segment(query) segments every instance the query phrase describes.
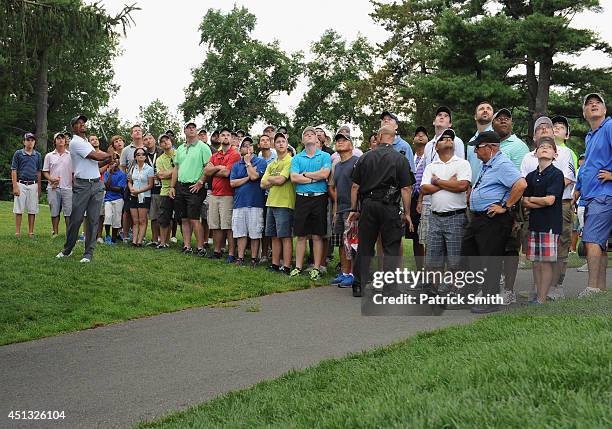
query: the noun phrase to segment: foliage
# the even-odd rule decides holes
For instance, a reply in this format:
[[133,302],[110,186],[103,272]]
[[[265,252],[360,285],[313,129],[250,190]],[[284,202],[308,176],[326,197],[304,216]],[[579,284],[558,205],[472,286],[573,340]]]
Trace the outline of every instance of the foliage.
[[157,138],[168,129],[173,130],[177,135],[181,127],[178,120],[170,111],[168,107],[163,102],[158,99],[154,99],[147,107],[139,106],[140,113],[139,115],[142,127],[147,131]]
[[256,17],[245,8],[234,7],[230,12],[224,13],[219,10],[209,9],[199,27],[201,34],[200,44],[206,46],[207,50],[204,63],[192,70],[192,81],[185,91],[185,100],[181,106],[185,119],[191,119],[198,115],[203,116],[205,126],[211,128],[219,126],[248,129],[257,121],[279,124],[288,122],[286,116],[279,112],[274,101],[274,96],[284,92],[289,93],[295,88],[300,71],[301,53],[288,55],[281,50],[277,41],[267,44],[253,38],[251,34],[256,24]]

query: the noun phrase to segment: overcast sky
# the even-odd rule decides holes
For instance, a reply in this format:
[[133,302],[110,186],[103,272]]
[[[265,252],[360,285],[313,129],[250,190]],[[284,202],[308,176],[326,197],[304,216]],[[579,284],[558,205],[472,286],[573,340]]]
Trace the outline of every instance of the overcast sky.
[[[306,53],[313,41],[318,40],[326,29],[333,28],[349,40],[354,40],[359,32],[373,43],[383,42],[387,36],[386,31],[374,23],[369,15],[374,10],[369,0],[285,0],[281,2],[269,0],[175,0],[171,2],[154,0],[135,0],[142,9],[133,14],[136,25],[128,30],[127,38],[121,40],[122,55],[114,61],[115,81],[121,88],[109,104],[113,108],[118,107],[123,120],[134,121],[138,115],[139,106],[145,106],[158,97],[182,118],[176,108],[184,99],[184,88],[191,82],[191,69],[204,61],[204,47],[199,45],[198,26],[209,8],[230,11],[234,5],[247,7],[258,19],[253,37],[265,42],[278,39],[283,50],[290,52],[301,50]],[[601,0],[604,12],[599,14],[589,13],[575,17],[573,26],[580,28],[590,28],[598,31],[604,40],[612,43],[612,0]],[[281,111],[288,113],[296,106],[305,90],[303,81],[292,94],[278,97],[278,104]],[[581,65],[602,66],[609,65],[609,59],[599,53],[589,52],[574,60]],[[133,0],[102,0],[111,15],[120,11],[124,4],[130,4]],[[255,126],[254,132],[260,132]]]

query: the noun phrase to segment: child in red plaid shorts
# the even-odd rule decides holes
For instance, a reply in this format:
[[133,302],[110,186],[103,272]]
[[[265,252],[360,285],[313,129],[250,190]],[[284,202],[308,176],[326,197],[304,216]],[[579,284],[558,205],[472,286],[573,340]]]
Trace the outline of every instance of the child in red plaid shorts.
[[527,258],[533,262],[533,273],[538,297],[531,303],[540,304],[545,302],[553,278],[553,264],[557,259],[557,241],[562,229],[562,195],[565,183],[563,173],[551,163],[557,156],[556,146],[553,137],[542,137],[536,144],[536,155],[538,159],[538,168],[527,175],[526,179],[528,186],[523,196],[523,206],[530,209],[529,232],[527,252]]

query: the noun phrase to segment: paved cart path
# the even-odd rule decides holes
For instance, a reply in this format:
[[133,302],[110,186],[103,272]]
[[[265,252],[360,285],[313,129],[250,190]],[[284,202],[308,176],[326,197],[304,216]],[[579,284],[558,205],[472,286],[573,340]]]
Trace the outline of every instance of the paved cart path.
[[[292,369],[309,367],[324,359],[337,357],[404,339],[418,332],[469,322],[476,318],[468,311],[447,312],[441,316],[383,317],[362,317],[360,311],[360,300],[351,297],[351,290],[334,287],[322,287],[313,289],[273,295],[240,302],[238,307],[192,309],[44,339],[0,347],[0,428],[24,427],[41,428],[125,428],[213,398],[223,393],[252,385],[260,381],[276,377]],[[9,410],[57,410],[66,412],[63,421],[14,421],[7,418]],[[568,269],[565,288],[574,296],[586,283],[586,273],[576,273],[575,269]],[[519,282],[526,289],[531,283],[531,271],[520,271]]]

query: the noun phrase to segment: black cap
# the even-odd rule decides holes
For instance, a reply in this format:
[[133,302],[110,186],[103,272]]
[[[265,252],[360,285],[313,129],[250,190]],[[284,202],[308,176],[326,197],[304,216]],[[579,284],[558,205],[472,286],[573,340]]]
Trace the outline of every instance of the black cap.
[[202,127],[199,131],[198,129],[198,134],[207,134],[207,130],[203,128]]
[[505,114],[512,119],[512,114],[510,110],[506,108],[501,108],[493,115],[493,119],[495,119],[501,114]]
[[448,136],[452,138],[454,140],[456,136],[456,135],[453,129],[448,128],[444,130],[440,136],[440,139],[437,141],[440,141],[443,136]]
[[242,146],[243,145],[245,141],[247,141],[251,142],[251,145],[255,144],[254,143],[253,139],[249,136],[245,136],[241,141],[240,146],[241,148]]
[[212,136],[218,135],[217,136],[220,134],[219,130],[214,130],[211,135]]
[[164,134],[168,135],[168,136],[172,137],[174,136],[174,132],[171,130],[169,129],[165,131]]
[[87,117],[83,115],[78,115],[80,116],[76,116],[70,120],[70,126],[73,127],[74,125],[79,120],[83,120],[83,122],[87,122]]
[[436,117],[439,113],[444,112],[446,112],[452,120],[452,114],[450,108],[449,108],[446,106],[439,106],[436,110]]
[[553,125],[556,123],[563,123],[566,127],[568,136],[570,133],[570,126],[568,120],[565,116],[559,115],[558,115],[551,118]]
[[383,111],[380,116],[381,121],[385,116],[389,116],[395,120],[396,122],[400,122],[399,121],[398,117],[394,114],[388,111]]
[[481,133],[473,140],[467,144],[471,146],[476,146],[480,144],[484,144],[488,143],[493,144],[499,144],[501,140],[500,136],[496,132],[492,131],[486,131]]
[[280,132],[276,132],[274,136],[274,139],[272,140],[276,141],[277,137],[281,136],[286,139],[286,137],[284,133]]
[[351,136],[345,133],[337,133],[334,138],[334,141],[338,141],[339,139],[343,138],[347,140],[352,142]]
[[428,135],[426,128],[423,126],[418,126],[415,131],[414,135],[416,136],[419,132],[423,132],[427,137]]
[[248,135],[244,130],[240,129],[239,129],[235,131],[237,133],[235,134],[241,133],[246,136],[247,135]]
[[219,134],[220,134],[226,131],[230,133],[231,134],[233,133],[232,130],[227,127],[222,127],[219,132]]

